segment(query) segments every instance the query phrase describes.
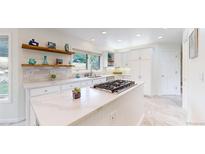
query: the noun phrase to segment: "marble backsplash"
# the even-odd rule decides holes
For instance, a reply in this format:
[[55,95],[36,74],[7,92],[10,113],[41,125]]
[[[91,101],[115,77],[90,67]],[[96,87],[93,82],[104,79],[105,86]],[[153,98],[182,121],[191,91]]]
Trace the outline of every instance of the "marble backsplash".
[[52,74],[56,74],[56,80],[60,80],[67,79],[72,77],[72,70],[70,69],[65,68],[51,69],[47,68],[49,69],[43,68],[45,69],[37,69],[31,68],[33,69],[24,69],[23,72],[23,81],[26,82],[36,82],[45,81],[49,81],[50,79],[49,75]]

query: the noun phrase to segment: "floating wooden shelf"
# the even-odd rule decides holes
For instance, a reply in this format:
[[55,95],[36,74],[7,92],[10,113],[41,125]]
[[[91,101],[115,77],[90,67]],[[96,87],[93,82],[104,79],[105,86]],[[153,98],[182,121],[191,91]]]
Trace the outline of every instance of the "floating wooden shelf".
[[36,65],[28,64],[22,64],[22,67],[58,67],[56,68],[63,67],[76,67],[73,65],[68,65],[58,64],[60,65],[52,64],[54,65],[50,64],[34,64]]
[[26,49],[37,50],[46,52],[57,53],[71,55],[75,53],[73,52],[67,52],[63,50],[55,49],[48,48],[46,47],[38,46],[34,46],[26,44],[22,44],[22,48]]

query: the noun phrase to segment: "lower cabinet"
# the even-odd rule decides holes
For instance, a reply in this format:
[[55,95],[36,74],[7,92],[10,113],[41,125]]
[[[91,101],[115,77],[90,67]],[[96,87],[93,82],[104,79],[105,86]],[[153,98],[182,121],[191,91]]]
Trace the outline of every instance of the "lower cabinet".
[[[30,92],[30,100],[33,97],[42,96],[40,95],[45,95],[53,93],[59,93],[67,90],[71,90],[75,88],[76,87],[90,87],[94,85],[95,84],[99,84],[105,82],[106,82],[106,77],[104,78],[90,80],[86,80],[77,82],[70,83],[63,85],[50,86],[46,87],[40,88],[31,89]],[[29,115],[26,117],[29,118],[28,122],[30,126],[38,125],[38,122],[36,118],[35,113],[32,108],[32,106],[30,106],[29,109]]]
[[64,85],[61,86],[61,90],[63,90],[63,91],[72,89],[76,87],[81,87],[81,83],[79,82],[73,82],[75,83],[71,83]]
[[136,125],[140,125],[142,119],[144,115],[144,101],[143,90],[143,86],[139,86],[141,87],[136,88],[133,90],[122,96],[102,107],[96,110],[85,117],[72,124],[72,125],[77,126],[119,126],[126,125],[131,126]]
[[60,91],[60,87],[58,86],[51,86],[47,87],[34,89],[31,90],[30,93],[31,96],[36,96],[48,94],[53,93],[59,93]]

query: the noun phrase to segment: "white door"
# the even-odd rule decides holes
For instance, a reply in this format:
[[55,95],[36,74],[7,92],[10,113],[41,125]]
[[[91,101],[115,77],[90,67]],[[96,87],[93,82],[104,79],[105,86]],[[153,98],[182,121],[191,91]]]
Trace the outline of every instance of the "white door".
[[159,73],[160,85],[160,90],[159,90],[161,95],[179,95],[180,93],[180,58],[179,53],[172,51],[162,51],[160,54],[160,64],[159,69],[160,69]]

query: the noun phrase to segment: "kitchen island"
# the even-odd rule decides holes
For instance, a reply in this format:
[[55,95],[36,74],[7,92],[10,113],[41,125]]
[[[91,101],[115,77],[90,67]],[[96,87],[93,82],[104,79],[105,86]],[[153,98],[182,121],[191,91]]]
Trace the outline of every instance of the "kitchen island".
[[116,93],[111,93],[96,89],[87,87],[81,89],[81,98],[76,100],[72,98],[72,91],[70,90],[64,91],[60,93],[55,93],[34,97],[31,98],[31,107],[35,116],[36,121],[36,125],[58,125],[62,126],[75,125],[87,126],[85,125],[93,126],[97,125],[100,126],[104,125],[108,126],[117,125],[139,125],[143,117],[144,110],[144,106],[143,83],[137,83],[137,84],[122,92],[118,94]]

